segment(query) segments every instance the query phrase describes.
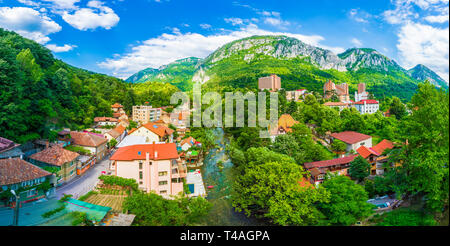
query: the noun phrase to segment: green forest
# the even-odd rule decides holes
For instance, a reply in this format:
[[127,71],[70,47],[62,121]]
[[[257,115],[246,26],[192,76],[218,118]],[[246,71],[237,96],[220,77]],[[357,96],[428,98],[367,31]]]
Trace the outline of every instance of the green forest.
[[133,105],[142,104],[148,101],[156,107],[170,104],[170,96],[177,88],[169,84],[159,83],[145,83],[134,86],[120,79],[76,68],[54,58],[50,50],[33,41],[22,37],[16,33],[7,31],[0,28],[0,136],[21,143],[40,138],[51,138],[54,134],[53,130],[68,127],[74,130],[80,130],[92,125],[94,117],[101,116],[112,116],[110,105],[116,102],[122,103],[129,114]]

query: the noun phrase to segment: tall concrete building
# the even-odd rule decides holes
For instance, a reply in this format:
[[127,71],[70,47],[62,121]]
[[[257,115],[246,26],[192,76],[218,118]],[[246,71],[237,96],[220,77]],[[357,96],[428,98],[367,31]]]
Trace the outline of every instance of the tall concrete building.
[[279,91],[277,90],[281,89],[281,78],[274,74],[271,75],[266,77],[259,78],[258,81],[258,89],[260,90],[264,90],[266,89],[272,92]]
[[350,102],[349,93],[348,84],[344,83],[337,85],[330,80],[324,84],[324,89],[323,87],[324,93],[324,98],[327,99],[331,98],[334,93],[336,94],[341,102]]
[[132,111],[132,120],[141,124],[147,124],[145,123],[156,121],[160,119],[161,115],[161,108],[154,108],[151,106],[140,105],[142,106],[133,106]]
[[366,87],[365,83],[359,83],[358,85],[358,89],[359,90],[355,91],[355,101],[358,102],[363,100],[367,100],[368,98],[368,93],[366,91]]

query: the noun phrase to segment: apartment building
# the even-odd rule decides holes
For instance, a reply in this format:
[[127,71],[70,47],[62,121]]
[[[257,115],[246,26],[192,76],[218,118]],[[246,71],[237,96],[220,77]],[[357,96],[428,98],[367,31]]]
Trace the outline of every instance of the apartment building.
[[147,192],[153,191],[162,196],[168,198],[172,195],[176,195],[183,191],[183,181],[186,176],[186,169],[179,158],[175,143],[166,143],[162,144],[149,144],[133,145],[120,148],[115,152],[111,158],[111,168],[116,176],[135,179],[141,189]]
[[266,89],[272,92],[279,91],[277,90],[281,89],[281,78],[274,74],[271,75],[266,77],[259,78],[258,81],[258,89],[260,90],[264,90]]
[[147,124],[145,123],[156,121],[160,119],[162,113],[162,109],[160,108],[154,108],[151,106],[142,105],[140,106],[133,106],[132,111],[132,120],[141,124]]

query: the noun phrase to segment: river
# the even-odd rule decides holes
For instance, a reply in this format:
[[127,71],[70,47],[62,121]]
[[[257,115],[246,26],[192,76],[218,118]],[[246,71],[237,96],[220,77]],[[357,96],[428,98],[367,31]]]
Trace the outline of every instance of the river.
[[[213,131],[218,148],[210,149],[203,161],[203,165],[201,169],[205,187],[214,186],[214,189],[208,189],[206,199],[211,202],[213,206],[209,214],[205,219],[204,224],[211,226],[248,226],[269,225],[263,220],[252,217],[248,217],[243,213],[236,212],[231,204],[231,187],[233,180],[233,163],[228,158],[225,152],[225,147],[228,143],[228,139],[224,138],[224,132],[222,128],[216,128]],[[221,160],[223,163],[223,169],[221,170],[218,164]]]

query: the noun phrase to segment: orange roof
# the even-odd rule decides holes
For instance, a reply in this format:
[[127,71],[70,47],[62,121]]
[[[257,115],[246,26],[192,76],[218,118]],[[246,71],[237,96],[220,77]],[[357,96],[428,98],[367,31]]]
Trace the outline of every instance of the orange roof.
[[383,140],[375,146],[371,148],[365,147],[367,146],[362,146],[357,149],[358,154],[359,154],[364,158],[366,158],[370,156],[371,155],[379,156],[383,154],[383,152],[387,149],[392,149],[394,146],[392,142],[388,140],[385,139]]
[[291,127],[299,122],[297,121],[295,121],[292,117],[291,115],[287,114],[282,114],[278,121],[278,125],[279,129],[281,126],[286,132],[290,132],[292,131]]
[[126,129],[124,126],[120,125],[119,125],[115,128],[113,129],[118,132],[120,135],[123,134]]
[[185,144],[186,143],[190,143],[188,144],[192,145],[191,142],[194,143],[197,141],[191,136],[183,140],[180,144],[181,146]]
[[58,166],[62,166],[65,162],[66,163],[70,162],[76,159],[79,155],[80,154],[64,149],[62,146],[58,145],[54,145],[53,147],[47,148],[40,152],[33,154],[28,158],[33,159],[41,162],[50,164]]
[[[148,123],[143,125],[140,127],[144,127],[161,137],[165,137],[164,136],[173,134],[174,130],[167,127],[163,125],[156,123],[150,122]],[[135,131],[138,130],[134,128],[128,133],[130,134]]]
[[394,144],[390,141],[385,139],[383,140],[375,146],[372,148],[380,155],[382,155],[385,150],[388,149],[392,149],[394,148]]
[[117,122],[118,120],[114,118],[110,117],[95,117],[94,120],[94,122]]
[[75,145],[78,145],[92,147],[96,147],[107,142],[107,139],[95,135],[82,132],[78,132],[72,131],[70,133],[71,137],[73,140]]
[[372,150],[374,149],[370,148],[369,148],[365,146],[362,146],[357,149],[357,153],[361,155],[364,158],[366,158],[370,156],[370,155],[374,155],[378,156],[378,153]]
[[[120,148],[111,156],[111,160],[121,161],[140,160],[146,160],[146,153],[149,153],[149,159],[154,160],[159,160],[178,159],[178,155],[176,145],[175,143],[165,143],[163,144],[149,144],[133,145]],[[155,154],[157,156],[155,159]]]
[[117,103],[116,103],[112,105],[111,104],[111,108],[123,108],[123,107],[121,104]]

